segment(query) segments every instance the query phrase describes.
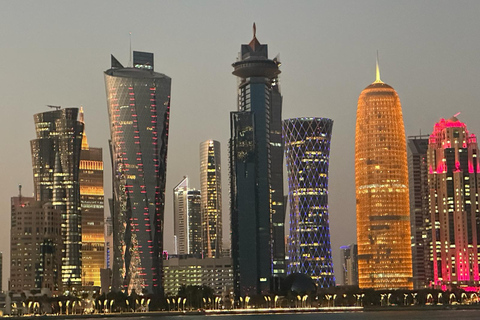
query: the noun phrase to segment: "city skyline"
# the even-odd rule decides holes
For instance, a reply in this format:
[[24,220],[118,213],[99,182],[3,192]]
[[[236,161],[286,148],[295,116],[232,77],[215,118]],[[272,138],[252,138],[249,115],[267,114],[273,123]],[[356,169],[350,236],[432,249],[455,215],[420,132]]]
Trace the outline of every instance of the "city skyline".
[[[33,191],[28,143],[33,134],[31,118],[31,114],[47,111],[46,104],[85,106],[91,144],[108,150],[108,132],[102,71],[108,67],[110,52],[121,56],[121,61],[128,61],[128,32],[132,32],[133,47],[156,53],[156,65],[174,79],[167,191],[166,225],[172,225],[171,191],[177,178],[186,174],[192,177],[192,185],[198,185],[197,144],[211,138],[222,142],[222,163],[227,164],[228,116],[235,102],[235,84],[230,75],[230,65],[240,44],[249,36],[252,22],[256,20],[259,37],[269,45],[272,56],[281,51],[283,72],[281,82],[284,99],[284,118],[304,116],[328,117],[335,120],[336,130],[332,143],[330,177],[330,214],[334,267],[339,272],[339,247],[354,240],[354,202],[352,174],[354,111],[358,93],[372,76],[375,49],[380,49],[385,80],[394,84],[402,99],[407,135],[428,132],[440,116],[447,117],[461,111],[472,132],[480,132],[480,117],[476,111],[480,98],[477,90],[479,67],[476,57],[479,49],[474,36],[480,25],[475,15],[480,5],[470,2],[462,2],[463,6],[446,2],[402,3],[368,1],[360,3],[335,4],[302,2],[273,6],[267,1],[263,3],[225,4],[154,4],[147,16],[158,14],[165,18],[157,24],[154,19],[127,18],[126,12],[136,10],[134,4],[115,3],[116,8],[128,8],[114,18],[109,16],[111,4],[105,3],[92,10],[93,3],[75,6],[57,2],[55,13],[47,10],[48,6],[28,2],[21,4],[7,3],[2,13],[1,26],[6,38],[0,44],[4,53],[0,82],[6,90],[1,106],[10,121],[4,121],[2,136],[7,137],[15,131],[14,138],[2,140],[2,149],[13,151],[12,157],[2,157],[2,167],[9,168],[0,174],[6,192],[2,201],[5,214],[9,212],[9,198],[15,194],[18,183],[24,185],[24,193],[29,196]],[[206,10],[218,19],[204,22],[196,12]],[[169,251],[173,249],[173,236],[166,234],[166,247]],[[111,195],[110,178],[106,173],[106,196]],[[0,247],[4,254],[5,265],[9,264],[8,247]],[[105,171],[109,172],[109,152],[104,152]],[[208,113],[217,114],[211,121],[199,122]],[[68,67],[75,77],[70,77],[63,71]],[[222,13],[238,11],[234,18]],[[223,189],[228,191],[228,181],[223,180]],[[224,242],[228,242],[228,232],[224,229]],[[198,135],[191,143],[185,137]],[[228,207],[228,197],[224,197],[224,209]],[[228,225],[228,214],[224,214],[224,225]],[[27,86],[30,93],[26,96],[22,92]],[[157,40],[151,43],[148,38],[153,36]],[[195,131],[184,131],[195,126]]]

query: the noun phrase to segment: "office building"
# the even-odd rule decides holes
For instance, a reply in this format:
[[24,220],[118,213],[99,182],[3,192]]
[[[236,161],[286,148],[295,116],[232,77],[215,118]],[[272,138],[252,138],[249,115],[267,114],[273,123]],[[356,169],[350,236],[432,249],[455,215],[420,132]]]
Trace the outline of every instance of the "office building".
[[43,203],[49,202],[62,213],[62,262],[61,277],[65,290],[70,290],[74,286],[81,286],[82,260],[81,250],[82,246],[80,186],[79,172],[80,158],[83,130],[83,123],[78,120],[79,108],[65,108],[55,107],[54,111],[39,113],[34,116],[36,135],[36,139],[31,141],[31,147],[34,181],[34,189],[35,199]]
[[358,253],[356,244],[352,244],[340,247],[341,251],[342,264],[343,270],[343,285],[348,286],[358,286]]
[[193,254],[198,256],[202,256],[202,249],[203,245],[202,240],[202,225],[201,202],[201,194],[199,190],[191,189],[189,188],[188,177],[184,177],[180,183],[173,189],[174,199],[174,224],[175,250],[176,254],[184,255],[185,254]]
[[[104,225],[104,199],[103,176],[103,168],[102,149],[90,147],[88,143],[86,135],[84,131],[80,156],[80,169],[79,173],[80,181],[80,196],[82,215],[82,282],[83,286],[101,286],[100,269],[104,268],[105,264],[105,248]],[[83,109],[80,110],[80,121],[84,123],[84,118]]]
[[205,257],[213,258],[217,258],[221,256],[222,248],[222,199],[221,176],[221,163],[220,142],[212,140],[208,140],[200,144],[200,171],[201,197],[202,223],[202,240],[203,238],[202,250]]
[[428,135],[423,136],[414,136],[408,137],[407,144],[407,157],[409,173],[410,222],[411,228],[411,235],[413,284],[415,289],[420,289],[430,286],[433,279],[433,273],[430,250],[431,248],[431,229],[429,201],[427,154],[428,146]]
[[22,197],[20,190],[19,196],[11,198],[10,273],[9,290],[15,293],[36,289],[48,289],[52,292],[59,293],[62,289],[62,276],[61,272],[63,243],[61,232],[62,218],[62,212],[49,202],[43,203],[32,197]]
[[406,141],[400,100],[395,90],[390,86],[381,81],[377,62],[376,80],[362,91],[358,100],[355,145],[355,169],[358,259],[359,287],[382,290],[391,289],[413,289],[412,276],[412,262],[410,232],[408,172],[407,161]]
[[112,290],[121,290],[162,294],[162,270],[163,234],[168,133],[169,129],[171,79],[165,75],[154,71],[154,59],[152,53],[133,51],[133,67],[124,67],[115,57],[111,57],[111,69],[105,71],[106,92],[111,136],[110,145],[112,165],[113,188],[112,217],[113,224],[114,258],[112,281]]
[[229,148],[231,212],[232,250],[235,298],[239,300],[241,296],[265,293],[271,289],[275,291],[278,287],[276,279],[285,273],[285,254],[283,225],[285,217],[282,174],[283,166],[282,152],[275,152],[276,158],[272,158],[272,148],[278,151],[282,148],[281,137],[281,114],[282,100],[278,86],[279,64],[277,59],[268,59],[268,46],[260,43],[256,37],[254,24],[254,35],[251,43],[242,45],[239,59],[233,65],[234,69],[233,74],[238,77],[238,110],[231,113],[230,121],[231,135]]
[[288,249],[289,258],[288,273],[299,273],[309,275],[319,288],[335,287],[335,283],[330,240],[328,202],[328,175],[330,148],[330,144],[332,133],[333,121],[326,118],[296,118],[284,120],[283,125],[283,135],[285,143],[285,152],[288,178],[290,213],[290,233]]
[[457,287],[475,287],[474,291],[478,291],[480,286],[479,271],[479,247],[480,225],[479,202],[478,198],[480,181],[480,167],[478,157],[479,153],[476,135],[468,132],[466,124],[460,121],[455,116],[447,120],[443,119],[436,123],[429,139],[427,160],[429,173],[428,177],[430,208],[430,214],[432,223],[433,263],[433,285],[437,288],[445,290]]
[[165,295],[170,296],[176,296],[181,286],[209,286],[213,291],[214,295],[222,297],[228,296],[233,290],[233,276],[232,261],[230,257],[214,258],[205,258],[203,259],[189,255],[170,255],[164,262],[164,279]]

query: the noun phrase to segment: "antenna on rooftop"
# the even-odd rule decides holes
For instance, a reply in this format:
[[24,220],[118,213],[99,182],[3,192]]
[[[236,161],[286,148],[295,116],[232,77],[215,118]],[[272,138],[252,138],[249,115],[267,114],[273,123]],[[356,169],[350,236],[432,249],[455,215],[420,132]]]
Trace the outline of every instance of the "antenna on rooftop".
[[455,118],[462,113],[460,112],[456,113],[454,116]]
[[129,32],[129,37],[130,35],[129,41],[130,45],[129,50],[130,58],[129,62],[129,66],[133,66],[132,59],[132,32]]

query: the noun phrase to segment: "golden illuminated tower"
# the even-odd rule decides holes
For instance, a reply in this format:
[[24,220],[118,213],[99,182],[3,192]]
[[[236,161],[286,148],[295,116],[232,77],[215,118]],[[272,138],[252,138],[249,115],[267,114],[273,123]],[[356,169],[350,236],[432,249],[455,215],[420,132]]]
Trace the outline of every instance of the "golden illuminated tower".
[[412,278],[409,208],[409,197],[406,140],[400,100],[395,90],[390,86],[381,81],[377,60],[376,80],[361,92],[358,102],[356,128],[355,155],[356,204],[357,220],[358,262],[359,288],[388,289],[413,289]]
[[[100,269],[105,268],[105,249],[104,226],[104,198],[102,149],[89,147],[86,134],[84,133],[82,141],[82,146],[80,156],[80,168],[79,172],[80,184],[80,198],[82,213],[82,285],[87,286],[100,286]],[[80,121],[84,123],[83,114],[83,108],[80,111]]]

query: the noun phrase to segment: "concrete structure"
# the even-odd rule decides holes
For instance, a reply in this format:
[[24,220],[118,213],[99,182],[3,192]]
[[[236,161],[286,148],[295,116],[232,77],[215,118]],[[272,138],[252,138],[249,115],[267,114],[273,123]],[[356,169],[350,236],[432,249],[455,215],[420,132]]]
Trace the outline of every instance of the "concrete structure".
[[358,286],[358,250],[356,244],[352,244],[340,247],[341,253],[343,272],[343,285],[348,286]]
[[200,286],[204,285],[213,289],[215,295],[224,297],[231,294],[233,290],[233,271],[231,258],[208,258],[202,259],[186,255],[170,256],[164,262],[164,281],[165,295],[170,296],[174,296],[178,294],[178,290],[182,285],[189,286]]
[[411,233],[413,284],[415,289],[419,289],[427,287],[432,283],[433,277],[433,273],[430,250],[431,250],[431,225],[429,204],[428,173],[427,159],[428,141],[428,135],[424,136],[416,136],[408,137],[407,146],[407,157],[409,173],[410,222],[411,228]]
[[428,178],[430,209],[430,215],[432,223],[432,236],[433,284],[436,288],[445,289],[455,287],[475,287],[475,292],[480,289],[479,262],[480,211],[478,196],[480,192],[480,166],[478,157],[479,151],[476,136],[468,132],[466,124],[460,121],[455,116],[447,120],[443,119],[435,124],[433,132],[429,138],[428,155]]
[[395,90],[390,86],[381,81],[377,62],[377,69],[376,80],[362,91],[358,100],[355,143],[355,167],[358,257],[359,288],[371,288],[380,290],[389,289],[413,289],[412,279],[410,225],[410,214],[406,141],[400,100]]
[[222,247],[222,199],[221,176],[221,163],[220,142],[212,140],[208,140],[200,144],[200,174],[201,196],[202,226],[202,237],[203,241],[202,248],[205,257],[216,258],[221,257]]
[[67,288],[74,286],[81,286],[82,266],[82,257],[81,253],[82,243],[82,229],[79,169],[82,138],[84,127],[82,122],[78,120],[79,108],[66,108],[54,107],[58,110],[47,112],[39,113],[34,116],[36,136],[31,142],[31,148],[35,199],[43,203],[49,202],[61,212],[63,221],[61,231],[63,246],[61,277],[63,285]]
[[112,213],[114,245],[113,290],[121,290],[162,294],[162,263],[165,193],[168,135],[169,128],[171,79],[165,75],[154,71],[154,61],[152,53],[133,51],[133,67],[125,67],[112,56],[111,69],[104,71],[111,138],[110,146],[112,163],[113,191]]
[[62,216],[61,211],[57,209],[50,203],[42,203],[30,197],[22,197],[21,194],[17,197],[11,197],[11,229],[10,252],[10,273],[9,290],[15,293],[19,293],[33,289],[41,289],[46,288],[53,292],[59,292],[62,288],[61,276],[62,254],[63,246],[61,232]]
[[[80,197],[82,213],[82,284],[84,287],[91,286],[101,286],[100,269],[104,268],[105,264],[105,248],[104,225],[104,197],[102,148],[93,148],[88,145],[86,133],[84,132],[80,157],[79,177],[80,179]],[[81,108],[80,117],[80,121],[84,123],[83,111]]]
[[285,152],[288,177],[290,212],[290,232],[288,250],[289,260],[288,273],[298,273],[305,274],[311,277],[319,288],[335,287],[335,281],[330,240],[328,202],[328,175],[330,148],[330,143],[332,134],[333,120],[325,118],[294,118],[283,121],[283,135],[285,143]]
[[268,46],[260,44],[256,37],[254,25],[254,37],[249,44],[242,45],[239,60],[233,64],[234,69],[233,74],[238,77],[238,111],[231,112],[230,163],[230,178],[232,249],[234,275],[235,299],[248,295],[267,293],[271,287],[274,291],[279,288],[277,279],[285,274],[284,222],[285,218],[283,186],[283,146],[281,136],[281,117],[282,99],[278,83],[279,68],[280,62],[276,59],[268,59]]

